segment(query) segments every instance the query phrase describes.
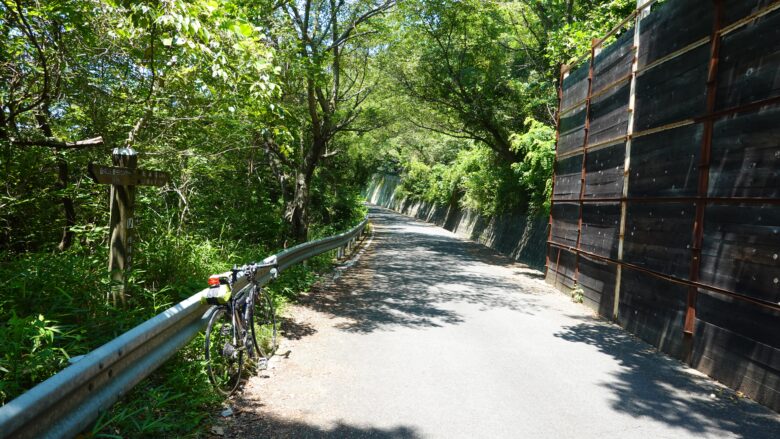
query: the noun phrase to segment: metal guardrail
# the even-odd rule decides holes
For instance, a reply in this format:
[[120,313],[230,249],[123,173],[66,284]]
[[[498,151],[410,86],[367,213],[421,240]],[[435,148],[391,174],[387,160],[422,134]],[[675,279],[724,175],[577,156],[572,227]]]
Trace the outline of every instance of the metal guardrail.
[[[168,359],[206,326],[214,307],[200,303],[200,298],[207,293],[205,289],[87,354],[78,361],[0,408],[0,438],[52,438],[73,437],[88,427],[102,411],[106,410],[124,394]],[[277,262],[279,273],[295,264],[334,249],[339,249],[339,256],[343,255],[344,249],[352,247],[368,222],[367,218],[354,228],[341,234],[297,245],[265,259],[265,263]],[[270,267],[257,273],[256,278],[262,286],[271,279]],[[247,279],[238,279],[237,289],[247,284]]]

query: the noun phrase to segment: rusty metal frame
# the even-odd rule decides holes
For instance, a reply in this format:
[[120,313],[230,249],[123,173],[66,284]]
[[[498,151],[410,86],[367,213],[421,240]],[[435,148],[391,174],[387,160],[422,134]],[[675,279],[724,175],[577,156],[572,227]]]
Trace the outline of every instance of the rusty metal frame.
[[[638,6],[637,13],[634,18],[633,57],[631,69],[631,75],[628,108],[629,116],[626,130],[624,150],[623,183],[621,188],[620,215],[618,234],[618,248],[617,257],[618,261],[623,261],[625,231],[626,225],[628,204],[624,199],[628,197],[631,152],[633,140],[637,82],[640,44],[641,40],[641,20],[649,13],[649,9],[644,9]],[[612,318],[617,321],[619,314],[620,297],[622,282],[622,265],[618,264],[616,268],[616,278],[613,294],[613,303]]]
[[[592,146],[610,145],[623,138],[628,144],[633,138],[696,123],[702,123],[704,130],[701,143],[697,189],[696,196],[670,197],[645,197],[629,196],[625,179],[629,170],[629,148],[627,152],[624,173],[624,191],[622,197],[586,197],[586,190],[588,145],[593,91],[595,49],[632,19],[637,21],[634,26],[635,37],[640,31],[638,22],[642,17],[640,13],[656,1],[650,0],[643,4],[604,37],[593,41],[591,47],[587,98],[576,105],[586,104],[585,135],[582,147],[558,156],[557,141],[560,133],[556,133],[556,161],[582,154],[581,184],[579,197],[561,198],[552,197],[552,207],[556,203],[577,203],[579,208],[577,224],[578,233],[575,247],[554,242],[552,232],[554,219],[551,210],[549,222],[548,245],[575,253],[574,279],[576,283],[579,272],[579,254],[617,264],[617,273],[624,266],[689,287],[684,326],[684,332],[689,338],[694,332],[696,298],[699,288],[756,304],[776,311],[780,309],[780,305],[721,288],[699,282],[706,207],[713,204],[737,205],[746,204],[780,205],[780,199],[764,197],[708,197],[712,141],[715,121],[725,116],[754,110],[771,105],[780,104],[780,95],[716,111],[717,76],[720,47],[723,36],[749,23],[753,20],[780,8],[780,1],[776,1],[746,17],[726,27],[722,27],[723,0],[712,0],[715,8],[711,36],[705,40],[711,42],[706,89],[706,109],[703,115],[635,133],[629,132],[625,137],[607,141]],[[689,279],[681,279],[621,261],[622,255],[614,259],[591,253],[581,249],[583,206],[589,203],[621,203],[621,229],[624,225],[624,216],[629,203],[694,203],[696,207],[692,237],[692,261]],[[632,80],[648,69],[662,63],[656,62],[641,69],[632,67]],[[671,55],[679,55],[705,43],[696,40],[690,47],[682,48]],[[634,65],[638,62],[638,46],[635,41]],[[572,67],[564,66],[561,72],[562,77]],[[616,285],[615,299],[617,307],[619,289]],[[552,262],[548,253],[547,258],[548,272]],[[558,260],[555,267],[556,277],[560,269]],[[613,85],[609,83],[599,94]],[[559,87],[559,99],[564,95]],[[583,55],[576,64],[585,60]],[[558,123],[563,112],[559,112]],[[621,230],[620,241],[624,238]],[[622,78],[615,82],[626,80]]]
[[[556,159],[553,163],[551,187],[551,200],[549,217],[548,222],[548,241],[552,241],[552,228],[553,224],[552,207],[552,196],[553,198],[555,193],[556,165]],[[559,76],[559,80],[557,89],[558,99],[558,110],[556,113],[556,128],[560,125],[561,107],[563,94],[563,90],[562,90],[565,71],[564,69],[566,66],[562,64]],[[555,140],[555,155],[557,158],[558,150],[558,145],[560,138],[560,130],[556,129]],[[545,255],[546,262],[545,265],[545,279],[549,271],[550,260],[548,251]],[[556,279],[557,277],[557,264],[556,266]]]
[[[720,197],[698,196],[687,196],[683,197],[599,197],[583,198],[583,203],[627,202],[632,203],[688,203],[692,202],[696,203],[700,202],[708,204],[771,204],[773,205],[780,204],[780,198],[758,197]],[[578,202],[577,198],[562,198],[558,199],[553,199],[552,202],[557,203]]]
[[[696,303],[699,289],[694,285],[699,281],[702,250],[706,203],[699,202],[695,203],[696,211],[693,227],[692,252],[692,258],[689,278],[694,284],[689,287],[684,325],[684,333],[688,338],[693,336],[696,317]],[[706,113],[714,113],[716,101],[719,53],[721,38],[719,31],[721,27],[721,20],[723,13],[723,5],[722,0],[713,0],[714,4],[713,25],[710,57],[708,69],[706,99]],[[703,132],[700,156],[698,187],[698,197],[706,197],[708,193],[711,152],[713,133],[714,119],[710,118],[703,122]]]
[[[636,137],[695,123],[702,123],[704,130],[702,138],[697,186],[697,195],[681,197],[629,197],[625,180],[623,197],[587,197],[585,189],[590,117],[590,105],[593,77],[594,48],[606,39],[595,40],[591,49],[591,57],[585,127],[585,140],[582,148],[566,154],[566,158],[583,153],[580,194],[578,198],[553,198],[551,203],[577,203],[579,207],[578,230],[576,247],[552,241],[552,212],[550,216],[549,246],[575,253],[575,283],[579,272],[579,256],[581,255],[615,264],[619,273],[623,266],[666,280],[689,287],[683,333],[688,337],[693,335],[696,317],[696,301],[698,290],[702,289],[743,301],[776,311],[780,311],[780,303],[771,302],[700,282],[700,273],[706,211],[707,206],[713,204],[735,205],[754,204],[780,205],[780,198],[768,197],[709,197],[709,176],[714,125],[716,120],[728,115],[751,111],[767,106],[780,104],[780,95],[716,111],[718,64],[721,41],[726,33],[731,32],[755,19],[780,8],[780,2],[775,2],[727,27],[722,28],[723,0],[713,0],[715,11],[710,39],[711,43],[706,88],[706,109],[704,115],[637,133],[628,133],[625,138],[627,143]],[[582,223],[583,206],[589,203],[621,203],[621,230],[627,203],[694,203],[696,207],[692,236],[692,260],[689,280],[678,278],[623,261],[621,255],[616,259],[603,256],[581,249]],[[636,12],[618,26],[623,27],[631,18],[642,19]],[[627,151],[624,178],[629,170],[629,151]],[[635,23],[634,33],[638,33],[639,24]],[[634,71],[634,77],[642,73]],[[639,6],[635,12],[644,9]],[[618,297],[616,286],[616,307]],[[634,55],[637,63],[638,53]],[[677,52],[686,52],[688,48]],[[556,265],[556,276],[559,269]]]
[[[724,103],[717,84],[719,75],[722,88],[725,72],[719,63],[725,54],[724,48],[732,39],[751,32],[756,20],[769,14],[774,18],[780,10],[780,0],[764,1],[752,11],[738,10],[739,14],[750,14],[741,18],[732,13],[734,23],[726,24],[728,4],[722,0],[711,0],[699,6],[706,8],[709,16],[703,24],[708,35],[649,63],[638,58],[649,59],[646,53],[640,53],[640,45],[648,43],[647,36],[654,37],[655,32],[664,32],[661,28],[650,23],[642,27],[641,20],[654,0],[647,1],[645,5],[639,5],[643,0],[637,0],[637,9],[604,37],[591,44],[585,136],[581,146],[561,153],[556,149],[555,163],[582,154],[581,186],[579,193],[567,189],[566,195],[553,193],[551,208],[566,207],[565,218],[553,218],[551,210],[548,249],[548,272],[555,264],[555,279],[548,277],[560,291],[567,291],[573,279],[575,286],[579,283],[580,268],[587,268],[586,261],[596,261],[604,265],[595,278],[602,286],[593,286],[602,293],[601,305],[597,307],[598,313],[618,321],[634,332],[630,327],[634,310],[625,308],[628,303],[621,293],[630,295],[630,286],[623,285],[629,276],[648,276],[643,280],[662,279],[671,291],[655,291],[659,298],[672,294],[680,303],[672,308],[679,311],[672,327],[662,321],[664,336],[672,337],[681,344],[680,359],[717,377],[730,375],[702,367],[695,353],[711,341],[703,339],[704,320],[712,320],[703,315],[706,299],[722,301],[718,312],[729,316],[729,307],[749,307],[745,318],[749,318],[750,313],[780,319],[780,305],[762,282],[749,285],[739,282],[744,279],[745,272],[728,273],[729,280],[709,276],[709,234],[705,234],[705,227],[713,230],[716,212],[713,206],[723,206],[737,214],[741,206],[772,210],[780,207],[780,197],[768,197],[764,192],[742,196],[727,196],[735,192],[726,190],[716,193],[713,187],[715,175],[709,175],[719,163],[713,148],[720,144],[718,133],[722,123],[736,117],[742,117],[780,109],[780,96],[767,93],[751,102]],[[685,196],[671,196],[655,191],[632,195],[630,189],[638,183],[631,179],[631,145],[634,139],[671,130],[685,126],[696,127],[701,136],[693,147],[700,155],[695,159],[699,175],[687,184]],[[643,74],[659,69],[673,58],[690,54],[693,49],[707,62],[706,67],[699,62],[698,89],[705,92],[699,109],[686,118],[646,129],[634,130],[632,102],[635,98],[637,77],[641,82]],[[599,75],[594,74],[594,48],[625,27],[627,33],[631,31],[629,22],[635,20],[633,32],[635,38],[629,99],[629,123],[624,136],[591,144],[591,105],[596,96],[609,92],[613,84],[599,86]],[[627,213],[633,208],[658,206],[666,202],[671,206],[686,206],[686,225],[674,229],[679,232],[676,242],[690,243],[691,254],[682,256],[684,262],[690,261],[690,265],[681,272],[672,274],[664,266],[652,267],[642,259],[645,251],[622,253],[629,226]],[[587,168],[587,159],[591,152],[605,148],[612,148],[604,153],[621,153],[621,140],[625,142],[622,193],[598,194],[586,187],[586,178],[596,170]],[[599,246],[581,245],[591,237],[584,235],[583,211],[585,206],[595,206],[601,202],[613,209],[617,203],[620,209],[619,226],[612,224],[616,217],[608,221],[609,237],[613,252]],[[606,181],[611,185],[620,182],[619,165],[614,164]],[[567,171],[568,187],[572,187],[577,178],[577,168]],[[611,311],[604,309],[614,278],[614,293]],[[565,226],[566,234],[552,235],[552,227]],[[574,242],[575,203],[578,209],[576,246]],[[620,63],[628,62],[624,53],[625,46],[620,46]],[[585,54],[574,64],[584,69]],[[621,42],[626,44],[631,35],[622,35]],[[763,394],[756,390],[752,396],[760,400]],[[562,255],[566,264],[563,270],[559,267]],[[581,97],[585,84],[580,83],[578,93]],[[653,143],[654,149],[664,149],[664,145]],[[760,235],[748,231],[749,235],[760,240]],[[747,238],[738,238],[743,249]],[[702,79],[702,68],[706,68],[706,79]],[[575,97],[564,92],[559,97]],[[751,364],[759,360],[744,358]],[[557,278],[559,273],[563,275],[562,281]],[[558,252],[558,261],[553,260]],[[716,273],[723,271],[715,268]]]
[[559,247],[557,254],[555,272],[554,280],[553,281],[553,285],[557,285],[557,280],[559,272],[559,266],[560,260],[561,250]]
[[729,108],[712,112],[693,119],[694,122],[702,122],[721,118],[729,115],[756,110],[766,106],[780,104],[780,96],[776,96],[774,97],[768,98]]
[[695,282],[658,272],[638,265],[608,257],[584,250],[551,241],[548,241],[548,245],[561,249],[581,254],[599,260],[645,273],[654,277],[666,280],[677,284],[704,289],[739,300],[747,302],[775,311],[780,312],[780,303],[776,303],[763,300],[715,286],[699,282]]
[[[723,28],[718,31],[721,36],[734,31],[746,25],[755,19],[772,12],[780,7],[780,1],[776,1],[750,15],[743,18]],[[649,0],[639,6],[629,15],[609,31],[601,38],[596,40],[595,45],[600,45],[608,38],[616,33],[639,14],[649,9],[657,0]],[[572,63],[567,66],[566,73],[573,66],[579,65],[588,55],[585,53],[579,57]]]
[[[588,150],[587,148],[589,139],[591,112],[592,89],[594,74],[594,67],[597,43],[597,40],[593,40],[591,50],[588,77],[588,88],[586,101],[585,116],[584,135],[582,151],[581,184],[579,197],[578,230],[576,244],[576,248],[579,249],[582,232],[582,224],[584,205],[583,201],[585,192],[587,173],[587,156]],[[575,287],[578,282],[579,272],[579,254],[575,254],[575,264],[574,279]]]

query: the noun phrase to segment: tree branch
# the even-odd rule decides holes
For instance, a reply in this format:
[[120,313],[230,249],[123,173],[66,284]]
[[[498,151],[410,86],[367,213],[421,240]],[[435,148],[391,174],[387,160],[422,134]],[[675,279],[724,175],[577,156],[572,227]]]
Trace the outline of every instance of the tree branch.
[[330,157],[334,156],[340,153],[341,151],[340,149],[336,149],[336,150],[324,152],[321,156],[322,159],[326,159]]
[[349,38],[353,31],[355,31],[358,25],[377,15],[381,14],[395,6],[397,0],[386,0],[384,3],[377,7],[368,11],[354,19],[341,34],[340,36],[331,43],[331,47],[336,46],[336,47],[341,45]]
[[76,141],[77,142],[66,142],[58,139],[50,138],[31,140],[24,140],[12,141],[12,146],[23,147],[29,147],[38,146],[65,149],[82,149],[90,147],[100,146],[104,144],[103,138],[99,135],[98,137]]

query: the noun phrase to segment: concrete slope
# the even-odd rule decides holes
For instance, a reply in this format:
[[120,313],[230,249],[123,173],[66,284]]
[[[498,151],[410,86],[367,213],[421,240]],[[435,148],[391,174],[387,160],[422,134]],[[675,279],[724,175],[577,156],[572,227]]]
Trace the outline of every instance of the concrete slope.
[[676,361],[659,354],[618,327],[593,317],[589,310],[544,284],[541,274],[479,245],[462,240],[444,230],[380,208],[371,208],[375,234],[366,252],[336,280],[323,284],[290,309],[284,327],[287,336],[271,369],[252,379],[235,404],[236,415],[225,420],[229,437],[515,438],[780,438],[780,415],[746,399],[742,399],[706,377]]

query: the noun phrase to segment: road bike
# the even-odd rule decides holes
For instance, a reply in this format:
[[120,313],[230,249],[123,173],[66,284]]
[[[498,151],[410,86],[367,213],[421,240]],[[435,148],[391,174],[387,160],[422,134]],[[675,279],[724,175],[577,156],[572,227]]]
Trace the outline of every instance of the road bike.
[[[209,289],[202,302],[217,306],[207,324],[205,339],[205,357],[209,379],[218,391],[228,396],[237,389],[241,379],[246,357],[251,360],[258,371],[264,369],[277,347],[277,329],[273,299],[267,290],[261,287],[258,281],[258,275],[263,269],[271,268],[268,272],[272,278],[276,278],[278,271],[275,261],[268,263],[252,263],[239,268],[235,267],[226,275],[212,275],[209,279]],[[244,279],[248,283],[240,287]],[[235,287],[240,288],[234,295]]]

